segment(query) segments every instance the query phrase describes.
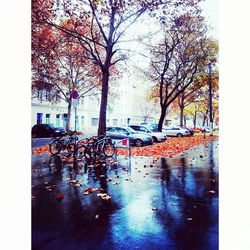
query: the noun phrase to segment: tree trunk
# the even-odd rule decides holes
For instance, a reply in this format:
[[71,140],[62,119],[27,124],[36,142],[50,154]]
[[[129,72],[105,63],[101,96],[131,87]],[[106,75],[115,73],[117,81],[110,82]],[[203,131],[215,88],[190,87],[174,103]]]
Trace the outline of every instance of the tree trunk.
[[203,118],[202,126],[204,127],[207,119],[207,115],[204,115]]
[[101,100],[100,109],[99,120],[98,135],[102,135],[106,133],[106,113],[107,109],[108,93],[109,72],[109,70],[108,69],[106,70],[104,70],[102,76],[102,89]]
[[164,120],[166,115],[166,111],[167,107],[163,106],[161,108],[161,113],[160,118],[158,124],[158,131],[162,132],[162,128]]
[[180,126],[182,127],[183,126],[184,112],[184,106],[181,105],[180,108]]
[[184,118],[184,126],[186,126],[187,116],[185,114],[183,118]]
[[70,96],[68,103],[67,119],[66,126],[66,130],[70,130],[70,126],[71,112],[72,103],[72,99]]
[[178,98],[178,102],[180,110],[180,122],[179,124],[181,128],[183,126],[184,112],[184,93],[181,93]]
[[197,112],[196,109],[193,117],[193,124],[194,128],[196,128],[197,114]]

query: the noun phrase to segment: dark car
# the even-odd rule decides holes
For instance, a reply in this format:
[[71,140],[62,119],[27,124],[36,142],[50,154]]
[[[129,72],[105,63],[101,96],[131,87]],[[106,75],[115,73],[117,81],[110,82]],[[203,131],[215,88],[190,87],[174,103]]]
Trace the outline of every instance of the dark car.
[[52,124],[39,124],[32,126],[32,137],[35,138],[52,137],[62,136],[66,135],[66,130],[60,127],[56,127]]
[[133,145],[139,147],[146,145],[152,145],[153,143],[153,141],[151,135],[143,134],[137,132],[131,128],[129,127],[107,127],[106,131],[106,135],[110,137],[110,138],[114,140],[118,140],[129,139],[132,146]]

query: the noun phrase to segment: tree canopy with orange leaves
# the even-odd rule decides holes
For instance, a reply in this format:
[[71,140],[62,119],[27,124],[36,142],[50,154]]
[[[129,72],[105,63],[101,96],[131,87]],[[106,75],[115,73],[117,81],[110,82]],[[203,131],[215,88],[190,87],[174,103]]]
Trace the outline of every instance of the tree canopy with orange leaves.
[[[162,23],[166,22],[175,15],[179,11],[183,11],[189,9],[194,10],[200,0],[186,0],[182,1],[172,0],[140,0],[136,1],[130,0],[110,0],[106,1],[100,0],[73,1],[67,0],[60,1],[56,0],[32,0],[34,8],[32,8],[36,22],[43,23],[52,27],[75,39],[87,53],[90,60],[98,67],[101,74],[101,98],[98,134],[103,134],[106,130],[106,115],[108,99],[108,95],[113,66],[126,59],[126,55],[123,50],[122,43],[122,39],[129,29],[146,11],[151,17],[156,18]],[[64,22],[71,24],[66,26]]]
[[161,108],[161,113],[158,124],[158,129],[160,132],[166,115],[166,111],[175,100],[179,99],[181,107],[182,113],[180,120],[183,120],[184,101],[191,101],[191,96],[197,94],[197,91],[202,87],[202,82],[196,81],[197,76],[203,74],[207,65],[208,61],[214,60],[216,63],[216,47],[206,36],[206,31],[207,29],[203,17],[198,14],[193,15],[185,14],[180,15],[171,26],[164,24],[165,36],[157,45],[152,45],[150,50],[151,54],[151,59],[149,71],[146,73],[148,77],[154,84],[152,91],[151,97],[158,101]]
[[[90,95],[100,94],[101,89],[100,74],[100,70],[89,57],[88,52],[72,37],[59,30],[52,26],[45,23],[37,18],[35,10],[32,13],[32,80],[33,94],[36,94],[37,90],[44,89],[49,90],[50,100],[56,102],[60,101],[62,99],[67,102],[68,106],[66,129],[70,129],[70,121],[72,106],[72,98],[71,94],[74,90],[78,92],[78,99],[80,99]],[[68,28],[72,26],[72,22],[61,21],[61,26]],[[33,8],[37,7],[34,0],[33,4],[34,4]]]

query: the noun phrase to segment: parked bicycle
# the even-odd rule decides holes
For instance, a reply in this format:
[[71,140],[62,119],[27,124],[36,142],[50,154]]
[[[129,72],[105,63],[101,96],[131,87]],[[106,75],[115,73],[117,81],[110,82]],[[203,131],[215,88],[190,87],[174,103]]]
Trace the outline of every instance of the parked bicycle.
[[77,160],[81,160],[85,155],[85,150],[87,146],[91,139],[92,138],[85,138],[80,140],[79,140],[76,145],[77,153],[76,151],[76,156]]
[[70,153],[72,153],[76,150],[76,146],[78,139],[79,138],[75,135],[71,136],[67,138],[64,138],[58,137],[54,139],[50,142],[49,147],[50,152],[52,155],[56,155],[60,153],[62,152],[60,151],[66,150]]
[[105,135],[101,135],[103,136],[96,137],[92,137],[87,144],[84,151],[84,155],[86,160],[89,161],[94,161],[102,159],[104,159],[107,157],[111,157],[114,155],[115,151],[116,150],[114,145],[112,142],[111,138],[110,138]]

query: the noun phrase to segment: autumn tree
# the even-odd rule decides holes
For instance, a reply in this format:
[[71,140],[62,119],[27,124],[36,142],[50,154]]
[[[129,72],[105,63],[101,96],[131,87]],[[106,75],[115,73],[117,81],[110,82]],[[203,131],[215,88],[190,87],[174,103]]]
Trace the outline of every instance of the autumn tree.
[[[218,50],[218,46],[217,42],[211,39],[206,39],[203,43],[203,50],[206,54],[205,58],[200,63],[199,69],[193,81],[178,97],[178,104],[180,111],[180,126],[183,126],[184,118],[185,118],[184,113],[184,109],[198,98],[201,94],[202,90],[206,89],[208,85],[207,72],[209,62],[213,62],[214,65],[217,61]],[[214,72],[212,77],[213,93],[216,93],[218,89],[218,72]]]
[[[50,100],[56,102],[61,99],[67,102],[68,106],[66,129],[70,130],[70,125],[72,105],[72,97],[71,93],[74,91],[78,91],[78,100],[87,96],[100,93],[100,72],[98,67],[92,63],[94,62],[88,59],[88,55],[81,45],[74,40],[73,38],[49,25],[36,23],[34,19],[33,25],[32,48],[32,73],[33,78],[32,85],[35,89],[48,89],[50,94]],[[63,23],[66,27],[70,26],[70,23]]]
[[147,123],[149,118],[151,117],[153,112],[154,112],[154,108],[150,102],[151,101],[147,100],[149,102],[142,102],[140,105],[140,111],[143,118],[143,122],[146,123]]
[[[209,100],[208,101],[209,92],[208,87],[209,89],[208,82],[209,78],[208,73],[208,65],[211,64],[216,65],[218,60],[218,45],[217,41],[210,38],[207,38],[204,42],[203,46],[203,50],[206,56],[200,65],[199,71],[194,80],[192,84],[178,97],[180,112],[181,113],[180,118],[180,125],[182,126],[183,122],[183,118],[185,121],[185,115],[184,109],[188,106],[194,102],[196,103],[195,107],[194,118],[193,118],[196,124],[196,115],[201,112],[204,116],[203,123],[204,124],[206,119],[209,112],[208,108],[208,104]],[[219,74],[216,68],[211,75],[212,89],[212,96],[215,100],[212,104],[214,110],[216,113],[218,105],[216,105],[218,98],[218,92]],[[203,99],[207,101],[207,106],[203,108],[201,104]],[[203,110],[202,112],[196,108],[198,103],[199,108]]]
[[155,82],[154,91],[158,91],[157,95],[159,99],[159,103],[161,108],[161,113],[158,124],[158,129],[160,132],[166,115],[166,111],[170,105],[172,103],[192,84],[199,69],[202,61],[204,61],[206,57],[206,51],[203,51],[206,27],[203,22],[203,18],[199,15],[181,14],[179,18],[175,19],[172,25],[165,30],[164,38],[156,45],[151,47],[151,58],[149,74],[148,75],[151,81]]
[[[126,56],[122,50],[122,39],[129,29],[138,19],[142,14],[148,11],[156,15],[154,11],[161,12],[160,16],[164,19],[168,14],[170,10],[175,11],[181,6],[185,8],[196,5],[199,1],[193,1],[187,0],[183,1],[169,0],[140,0],[136,1],[130,0],[111,0],[103,1],[99,0],[73,1],[66,0],[62,1],[48,0],[33,0],[40,7],[36,9],[36,17],[43,22],[54,27],[77,40],[85,51],[89,54],[89,59],[93,61],[99,68],[101,72],[101,89],[102,87],[99,120],[98,134],[103,134],[106,130],[106,115],[108,99],[109,82],[111,73],[111,67],[126,59]],[[73,27],[66,27],[61,25],[61,19],[72,22]],[[47,13],[53,13],[50,15]]]
[[[199,80],[202,81],[207,84],[204,84],[203,88],[200,89],[198,93],[198,97],[196,98],[196,102],[198,105],[198,111],[202,114],[203,118],[202,126],[203,124],[203,127],[208,120],[209,108],[209,88],[207,82],[208,84],[208,77],[209,76],[205,75]],[[212,105],[212,117],[213,119],[217,117],[218,117],[219,107],[219,80],[219,74],[217,69],[215,69],[212,73],[211,77],[212,87],[212,100],[213,98]]]
[[[196,88],[195,92],[193,92],[190,96],[184,97],[183,121],[184,125],[187,117],[192,118],[194,128],[196,128],[197,122],[197,118],[198,116],[202,118],[202,127],[206,124],[208,120],[209,108],[209,98],[208,81],[208,77],[204,71],[203,75],[199,75],[195,80],[193,87],[189,89],[189,93]],[[219,76],[218,71],[216,68],[212,73],[212,78],[211,76],[212,84],[212,96],[213,100],[212,104],[213,112],[213,119],[218,122],[218,118],[219,106],[218,107],[219,96],[218,92],[219,86]],[[173,108],[176,112],[181,112],[180,98],[182,98],[181,94],[174,103]]]

